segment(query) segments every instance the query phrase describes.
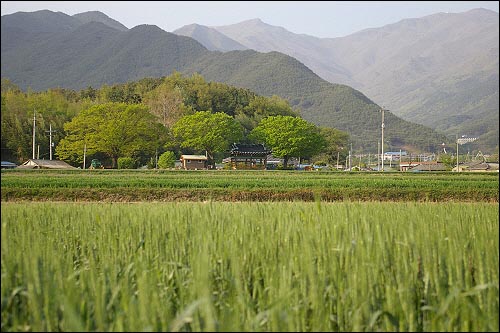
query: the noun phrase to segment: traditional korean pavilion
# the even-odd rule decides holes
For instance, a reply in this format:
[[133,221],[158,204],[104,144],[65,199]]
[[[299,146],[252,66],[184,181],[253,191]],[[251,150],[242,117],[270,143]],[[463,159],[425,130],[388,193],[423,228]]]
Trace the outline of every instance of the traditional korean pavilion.
[[233,143],[230,149],[230,161],[232,169],[266,169],[267,157],[271,152],[262,144],[249,144]]

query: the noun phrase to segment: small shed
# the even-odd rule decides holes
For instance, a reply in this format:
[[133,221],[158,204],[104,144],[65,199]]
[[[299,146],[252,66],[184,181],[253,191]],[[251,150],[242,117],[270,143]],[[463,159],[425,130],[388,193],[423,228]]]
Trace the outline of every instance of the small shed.
[[230,161],[232,169],[266,169],[267,160],[267,156],[272,152],[262,144],[249,144],[233,143],[230,149]]
[[17,168],[24,169],[78,169],[63,161],[57,160],[34,159],[29,159]]
[[183,169],[188,170],[193,170],[206,169],[207,167],[207,163],[208,159],[207,156],[203,155],[181,155],[180,161]]

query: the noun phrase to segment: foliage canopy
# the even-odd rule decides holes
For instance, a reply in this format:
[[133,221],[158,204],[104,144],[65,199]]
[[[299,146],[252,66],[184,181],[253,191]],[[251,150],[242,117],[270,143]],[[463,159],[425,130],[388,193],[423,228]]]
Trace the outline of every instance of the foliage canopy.
[[181,143],[181,147],[190,148],[197,150],[205,150],[211,161],[215,152],[219,152],[227,150],[232,142],[237,142],[243,138],[243,130],[240,124],[230,116],[222,112],[212,113],[208,111],[201,111],[191,115],[185,116],[178,121],[173,127],[173,133],[175,138]]
[[70,122],[65,124],[66,137],[62,139],[56,149],[57,154],[64,160],[74,162],[82,162],[84,151],[86,145],[86,154],[91,156],[97,153],[102,153],[111,158],[115,168],[118,157],[137,157],[144,153],[153,154],[159,145],[162,137],[166,132],[165,128],[155,121],[154,117],[144,105],[136,104],[129,105],[122,103],[105,103],[107,104],[96,105],[83,111]]
[[277,115],[279,116],[271,116],[264,118],[256,128],[252,131],[250,136],[255,139],[265,142],[267,146],[271,148],[274,156],[280,157],[284,158],[284,166],[287,166],[288,157],[310,157],[316,154],[326,146],[325,138],[321,134],[316,126],[301,118],[295,117]]

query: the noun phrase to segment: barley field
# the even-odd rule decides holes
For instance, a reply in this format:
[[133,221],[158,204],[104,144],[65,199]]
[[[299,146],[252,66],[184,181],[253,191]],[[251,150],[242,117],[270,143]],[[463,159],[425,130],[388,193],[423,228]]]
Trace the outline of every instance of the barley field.
[[142,202],[138,203],[58,202],[2,202],[1,263],[2,331],[331,331],[476,331],[499,332],[499,234],[498,203],[478,202],[316,202]]

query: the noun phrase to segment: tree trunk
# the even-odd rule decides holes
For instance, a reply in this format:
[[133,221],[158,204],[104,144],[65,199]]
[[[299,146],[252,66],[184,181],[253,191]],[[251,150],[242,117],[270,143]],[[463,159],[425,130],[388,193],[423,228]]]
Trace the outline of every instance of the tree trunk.
[[207,168],[209,169],[214,165],[213,154],[211,151],[207,150],[206,149],[207,161]]
[[286,170],[288,162],[288,157],[286,154],[284,157],[284,167]]

